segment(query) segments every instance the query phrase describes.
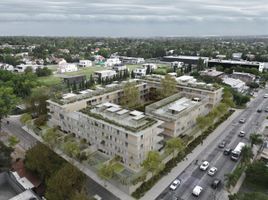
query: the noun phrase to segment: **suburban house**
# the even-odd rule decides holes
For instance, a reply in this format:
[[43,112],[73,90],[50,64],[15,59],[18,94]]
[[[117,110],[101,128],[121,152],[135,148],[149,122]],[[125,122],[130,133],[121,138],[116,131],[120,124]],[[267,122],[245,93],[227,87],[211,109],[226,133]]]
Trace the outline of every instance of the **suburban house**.
[[90,60],[80,60],[78,65],[80,66],[78,67],[91,67],[92,65],[92,61]]

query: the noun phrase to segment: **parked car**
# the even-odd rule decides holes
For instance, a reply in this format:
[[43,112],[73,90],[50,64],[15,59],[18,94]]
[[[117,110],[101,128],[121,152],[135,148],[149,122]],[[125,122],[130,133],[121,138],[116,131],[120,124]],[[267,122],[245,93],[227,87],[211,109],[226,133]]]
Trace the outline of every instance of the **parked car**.
[[241,124],[245,123],[245,119],[243,118],[239,120],[239,123],[243,123]]
[[223,153],[225,155],[230,155],[232,151],[232,149],[230,148],[226,148]]
[[224,148],[226,145],[226,141],[224,140],[217,146],[220,148]]
[[217,170],[217,168],[215,167],[211,167],[208,172],[208,175],[213,176],[216,174]]
[[245,131],[240,131],[239,133],[239,137],[244,137],[245,135]]
[[209,166],[209,162],[208,161],[204,161],[200,166],[200,169],[204,171],[206,171]]
[[177,179],[175,179],[170,186],[170,189],[174,191],[175,190],[178,188],[181,183],[181,180]]
[[221,184],[221,180],[217,178],[215,179],[214,179],[211,185],[211,186],[213,189],[217,189],[220,185]]
[[198,186],[195,186],[192,192],[193,195],[198,197],[202,191],[204,189],[202,187],[197,185]]
[[266,107],[265,110],[265,112],[268,112],[268,107]]
[[268,94],[264,94],[264,98],[268,98]]

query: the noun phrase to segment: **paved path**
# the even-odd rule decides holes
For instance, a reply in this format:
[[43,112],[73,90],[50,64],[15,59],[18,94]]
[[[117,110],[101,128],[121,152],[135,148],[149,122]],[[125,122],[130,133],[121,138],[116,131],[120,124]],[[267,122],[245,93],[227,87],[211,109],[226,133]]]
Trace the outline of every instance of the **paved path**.
[[141,199],[142,200],[153,200],[157,198],[161,193],[174,179],[176,177],[184,171],[187,167],[189,165],[194,161],[199,154],[201,152],[216,138],[218,137],[220,133],[224,130],[226,126],[231,125],[233,119],[234,119],[244,110],[237,110],[224,122],[212,133],[205,139],[202,145],[201,144],[196,147],[191,153],[187,155],[187,159],[177,164],[178,165],[174,168],[173,168],[171,172],[160,180],[157,184],[155,184],[153,188],[146,193]]

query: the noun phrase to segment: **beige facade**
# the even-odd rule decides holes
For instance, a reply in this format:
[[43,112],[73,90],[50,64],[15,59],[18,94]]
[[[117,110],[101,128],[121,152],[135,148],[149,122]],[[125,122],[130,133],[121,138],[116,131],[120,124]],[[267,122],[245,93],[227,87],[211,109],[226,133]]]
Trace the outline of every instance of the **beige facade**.
[[184,136],[192,132],[196,126],[196,120],[198,116],[203,116],[209,113],[211,106],[209,106],[209,102],[208,98],[198,98],[194,95],[191,95],[183,93],[178,93],[146,107],[146,114],[150,116],[164,121],[162,126],[164,129],[164,134],[173,137]]

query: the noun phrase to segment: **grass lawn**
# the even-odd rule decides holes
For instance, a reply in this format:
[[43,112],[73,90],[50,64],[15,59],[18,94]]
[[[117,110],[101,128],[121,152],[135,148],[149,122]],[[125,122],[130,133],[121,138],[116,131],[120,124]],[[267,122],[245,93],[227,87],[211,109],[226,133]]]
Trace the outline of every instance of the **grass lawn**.
[[39,77],[38,79],[40,83],[46,86],[50,86],[60,84],[62,80],[60,77],[57,77],[53,75],[45,77]]

